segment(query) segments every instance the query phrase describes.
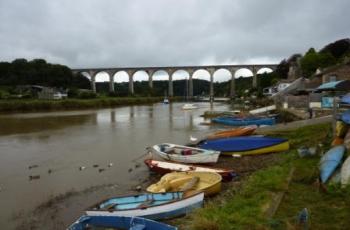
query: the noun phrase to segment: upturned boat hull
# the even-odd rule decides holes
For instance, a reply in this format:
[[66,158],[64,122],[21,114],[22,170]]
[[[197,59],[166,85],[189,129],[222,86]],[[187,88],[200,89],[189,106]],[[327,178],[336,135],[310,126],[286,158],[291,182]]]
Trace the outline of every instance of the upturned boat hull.
[[322,183],[326,183],[327,181],[338,166],[340,164],[344,154],[345,150],[345,146],[341,145],[337,145],[329,150],[324,156],[322,156],[320,163],[320,178]]
[[159,161],[151,159],[148,159],[144,161],[145,163],[149,168],[151,170],[158,173],[163,175],[164,174],[172,172],[190,172],[188,171],[195,172],[213,172],[217,173],[221,175],[224,181],[228,181],[232,180],[233,176],[235,175],[233,171],[234,170],[229,169],[217,168],[206,166],[194,165],[184,164],[173,162]]

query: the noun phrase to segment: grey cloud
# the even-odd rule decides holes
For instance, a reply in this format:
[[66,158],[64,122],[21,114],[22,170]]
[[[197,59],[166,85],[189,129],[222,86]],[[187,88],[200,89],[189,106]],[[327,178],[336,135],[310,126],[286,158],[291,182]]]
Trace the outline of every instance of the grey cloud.
[[306,51],[310,47],[320,48],[329,42],[349,36],[349,27],[350,16],[347,12],[350,7],[350,2],[346,0],[324,1],[319,0],[297,1],[287,0],[283,1],[273,0],[262,1],[258,0],[239,1],[235,0],[220,0],[216,1],[202,0],[154,0],[144,1],[130,0],[120,1],[104,0],[74,1],[64,0],[48,1],[42,0],[24,1],[0,0],[0,61],[10,61],[17,57],[34,58],[44,58],[51,62],[57,62],[73,67],[142,66],[218,64],[227,63],[278,62],[294,53]]

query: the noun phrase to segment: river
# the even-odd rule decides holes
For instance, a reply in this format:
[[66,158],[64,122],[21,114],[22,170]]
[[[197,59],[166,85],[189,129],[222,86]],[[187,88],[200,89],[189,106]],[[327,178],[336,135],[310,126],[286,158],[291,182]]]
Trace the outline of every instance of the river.
[[[0,115],[0,202],[2,207],[0,211],[0,225],[5,229],[14,228],[16,216],[29,211],[50,198],[71,190],[80,191],[93,186],[115,183],[130,184],[137,178],[145,177],[147,169],[142,163],[137,170],[131,171],[133,160],[144,154],[146,147],[161,142],[186,143],[191,135],[199,135],[212,129],[214,127],[199,125],[204,120],[199,115],[208,110],[227,110],[229,105],[214,103],[199,103],[199,109],[188,111],[181,110],[183,103],[175,103],[167,105],[159,104],[123,107],[110,109],[75,111]],[[79,170],[82,166],[85,170]],[[32,181],[29,176],[33,176]]]

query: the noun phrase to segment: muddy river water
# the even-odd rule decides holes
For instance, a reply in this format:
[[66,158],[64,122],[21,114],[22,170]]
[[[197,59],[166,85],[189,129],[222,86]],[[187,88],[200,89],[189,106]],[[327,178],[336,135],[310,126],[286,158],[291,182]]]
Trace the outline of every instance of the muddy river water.
[[145,147],[162,142],[170,142],[182,144],[188,141],[190,135],[199,135],[215,127],[200,125],[204,120],[199,115],[206,110],[225,110],[229,107],[224,104],[199,103],[199,109],[190,111],[182,111],[182,103],[174,103],[169,105],[157,104],[142,106],[134,106],[109,109],[59,112],[0,115],[0,226],[4,229],[10,229],[14,227],[13,219],[18,213],[27,212],[51,197],[72,190],[79,191],[90,187],[104,184],[117,183],[127,184],[132,183],[135,178],[143,176],[147,171],[144,165],[140,163],[140,169],[131,171],[134,160],[145,153]]

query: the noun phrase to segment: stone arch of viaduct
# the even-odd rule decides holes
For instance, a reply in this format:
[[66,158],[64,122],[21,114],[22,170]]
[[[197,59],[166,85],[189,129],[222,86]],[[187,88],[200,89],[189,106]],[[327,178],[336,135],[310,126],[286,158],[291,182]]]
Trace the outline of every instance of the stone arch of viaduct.
[[254,65],[222,65],[200,66],[188,66],[166,67],[158,67],[116,68],[95,68],[73,69],[72,72],[75,73],[86,73],[90,76],[91,88],[96,93],[96,85],[95,81],[97,73],[106,72],[109,76],[109,88],[110,92],[114,92],[114,75],[119,72],[123,71],[127,73],[129,77],[129,93],[134,95],[134,91],[133,78],[135,73],[139,71],[143,71],[147,73],[149,78],[149,87],[153,89],[153,76],[155,72],[160,71],[165,71],[168,75],[169,79],[168,88],[168,94],[171,98],[174,94],[173,89],[173,75],[175,71],[181,70],[186,71],[189,75],[189,82],[188,86],[189,92],[189,97],[193,97],[193,75],[196,71],[200,70],[204,70],[208,72],[210,76],[210,97],[212,98],[214,94],[213,81],[214,83],[214,73],[221,69],[225,69],[229,71],[231,75],[230,94],[231,97],[234,97],[235,93],[235,74],[237,70],[244,69],[249,69],[253,74],[253,83],[252,87],[256,88],[258,83],[257,78],[257,74],[259,70],[265,68],[269,68],[275,70],[278,64],[258,64]]

